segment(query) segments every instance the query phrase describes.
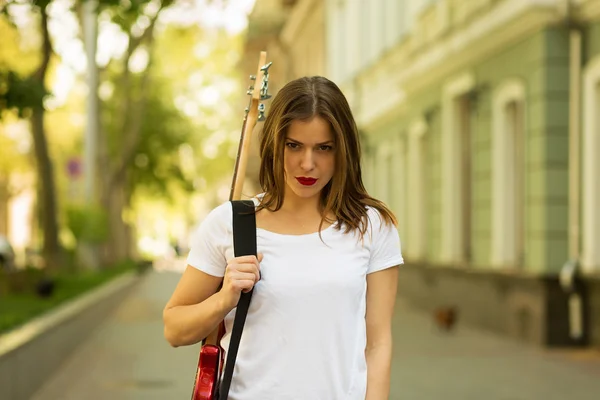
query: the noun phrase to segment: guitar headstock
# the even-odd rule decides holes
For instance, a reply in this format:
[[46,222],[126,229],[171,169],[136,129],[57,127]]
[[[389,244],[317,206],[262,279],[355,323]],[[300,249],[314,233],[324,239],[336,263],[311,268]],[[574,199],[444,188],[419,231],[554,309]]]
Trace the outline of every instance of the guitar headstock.
[[[265,104],[262,102],[272,97],[268,92],[269,80],[269,69],[273,62],[266,63],[266,53],[261,51],[259,62],[258,70],[256,75],[251,75],[250,79],[251,82],[246,93],[250,96],[249,105],[245,111],[245,118],[249,118],[247,116],[255,111],[257,115],[256,121],[264,121],[265,117]],[[260,85],[255,84],[258,79],[260,81]],[[258,85],[259,89],[255,90]]]
[[[250,147],[251,135],[257,122],[265,120],[265,104],[262,102],[272,97],[268,92],[269,78],[269,72],[272,62],[266,63],[266,52],[260,52],[259,62],[256,75],[249,76],[251,83],[246,93],[250,96],[249,104],[245,111],[244,121],[236,161],[230,195],[230,200],[237,200],[241,198],[242,188],[248,160]],[[256,82],[260,82],[258,86]]]

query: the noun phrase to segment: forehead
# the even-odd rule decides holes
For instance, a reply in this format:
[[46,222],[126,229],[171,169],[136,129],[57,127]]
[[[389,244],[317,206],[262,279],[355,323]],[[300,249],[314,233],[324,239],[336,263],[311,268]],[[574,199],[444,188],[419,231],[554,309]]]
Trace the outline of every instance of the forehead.
[[287,132],[287,138],[303,143],[310,144],[323,143],[334,140],[334,136],[329,123],[325,120],[318,116],[308,121],[297,120],[293,120]]

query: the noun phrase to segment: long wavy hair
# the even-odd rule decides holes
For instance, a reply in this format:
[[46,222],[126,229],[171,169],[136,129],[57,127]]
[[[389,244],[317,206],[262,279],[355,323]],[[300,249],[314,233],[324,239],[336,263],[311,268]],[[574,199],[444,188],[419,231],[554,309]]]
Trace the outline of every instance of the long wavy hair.
[[285,188],[284,157],[285,142],[289,126],[294,120],[309,121],[317,115],[328,122],[334,135],[335,167],[333,177],[320,193],[320,212],[322,217],[320,231],[327,216],[333,214],[338,224],[338,230],[344,223],[347,232],[358,230],[362,239],[368,228],[367,209],[368,205],[377,210],[385,223],[397,224],[396,218],[384,203],[370,196],[363,185],[361,171],[361,148],[357,126],[346,98],[336,84],[324,77],[314,76],[300,78],[287,83],[275,96],[265,121],[260,139],[260,153],[261,161],[259,177],[260,186],[265,194],[257,209],[279,210],[283,204]]

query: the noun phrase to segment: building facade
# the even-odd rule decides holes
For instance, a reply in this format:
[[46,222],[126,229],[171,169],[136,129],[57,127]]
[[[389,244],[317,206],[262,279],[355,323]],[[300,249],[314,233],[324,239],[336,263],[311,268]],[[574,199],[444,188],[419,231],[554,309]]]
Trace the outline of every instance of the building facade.
[[[543,345],[600,344],[600,303],[598,279],[600,268],[600,223],[595,205],[600,204],[597,153],[600,147],[598,63],[600,59],[600,1],[469,0],[375,1],[331,1],[327,1],[328,73],[348,93],[366,140],[366,180],[371,191],[390,205],[398,215],[407,263],[400,281],[400,294],[426,310],[445,305],[457,306],[463,322]],[[569,288],[560,286],[559,273],[573,260],[581,268],[576,292],[583,305],[581,324],[571,322],[577,307],[569,308]],[[581,325],[583,335],[578,335],[577,325]]]
[[[444,306],[456,306],[462,322],[544,346],[600,345],[600,173],[600,0],[308,0],[293,2],[282,25],[306,26],[316,20],[289,21],[305,3],[308,11],[323,6],[324,46],[324,74],[340,85],[350,100],[363,138],[365,180],[370,192],[390,205],[398,217],[406,264],[402,269],[398,294],[419,308],[430,310]],[[301,66],[299,53],[312,57],[309,32],[296,28],[297,35],[290,39],[292,65]],[[567,273],[569,265],[576,265],[575,286],[568,285]],[[318,69],[298,67],[297,74],[318,74]]]

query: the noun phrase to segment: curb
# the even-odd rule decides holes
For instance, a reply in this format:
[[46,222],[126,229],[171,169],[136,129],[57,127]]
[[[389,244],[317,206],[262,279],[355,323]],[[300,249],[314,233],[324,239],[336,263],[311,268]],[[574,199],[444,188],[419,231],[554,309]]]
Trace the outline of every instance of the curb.
[[59,367],[62,362],[86,339],[103,320],[107,316],[119,305],[121,301],[140,280],[141,276],[134,272],[128,272],[90,291],[64,303],[53,310],[33,319],[21,327],[0,336],[0,398],[8,400],[22,400],[29,399]]

